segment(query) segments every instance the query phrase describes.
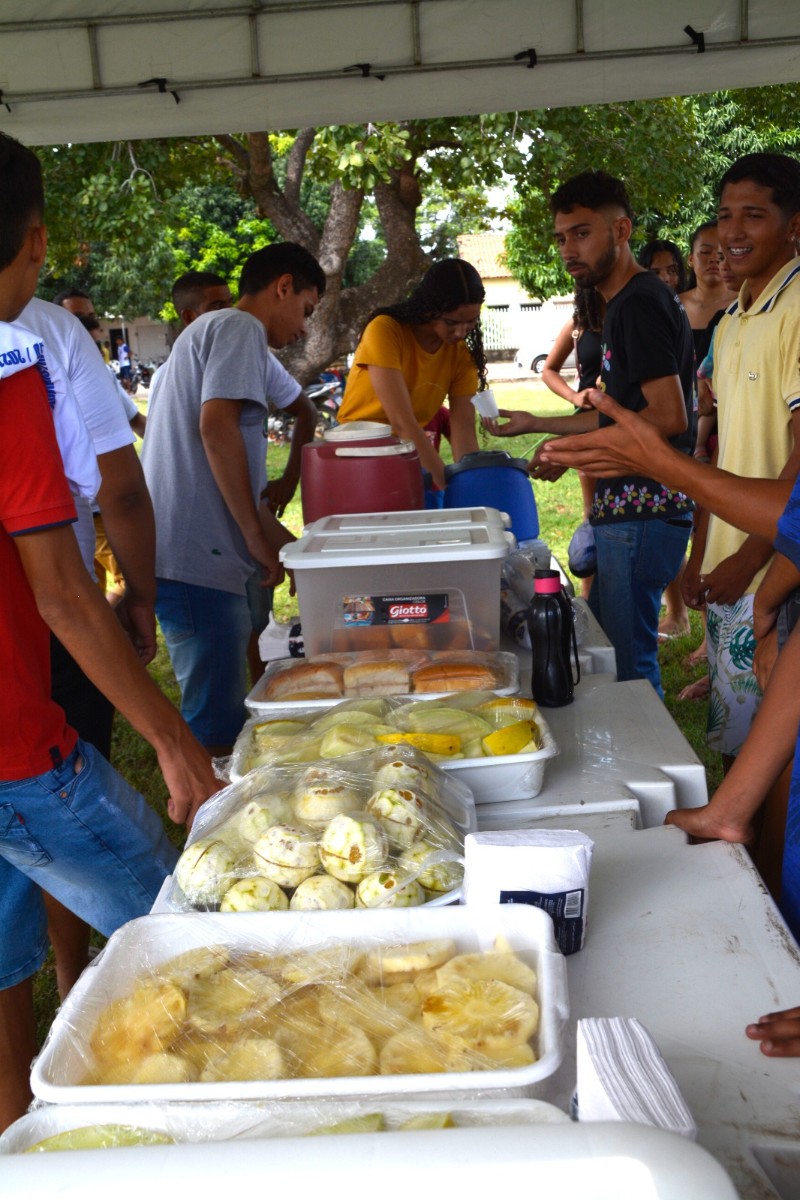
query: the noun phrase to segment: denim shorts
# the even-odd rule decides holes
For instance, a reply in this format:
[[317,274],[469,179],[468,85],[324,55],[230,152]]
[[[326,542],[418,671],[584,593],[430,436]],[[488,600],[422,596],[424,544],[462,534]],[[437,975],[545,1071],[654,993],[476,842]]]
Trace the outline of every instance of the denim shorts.
[[247,690],[246,655],[251,629],[251,620],[246,596],[160,578],[157,582],[156,612],[181,692],[181,713],[199,742],[208,747],[232,745],[241,730],[246,719],[244,700]]
[[173,870],[178,854],[167,838],[160,820],[146,802],[90,744],[80,741],[60,766],[38,777],[0,784],[0,989],[11,987],[29,977],[41,966],[48,948],[46,916],[41,887],[107,937],[125,922],[148,913],[166,876]]

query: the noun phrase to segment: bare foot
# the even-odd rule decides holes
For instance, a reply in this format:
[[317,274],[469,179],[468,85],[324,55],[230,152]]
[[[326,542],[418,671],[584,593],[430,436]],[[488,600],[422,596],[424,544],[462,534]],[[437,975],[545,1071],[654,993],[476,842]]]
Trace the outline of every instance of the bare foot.
[[705,637],[700,645],[688,655],[685,661],[687,666],[695,666],[707,659],[707,646]]
[[674,825],[690,835],[693,840],[701,841],[722,840],[729,842],[745,844],[752,840],[753,830],[749,823],[737,825],[733,822],[723,820],[711,803],[699,808],[673,810],[666,815],[665,824]]
[[703,700],[708,698],[710,691],[710,679],[707,674],[700,679],[689,685],[680,691],[677,696],[677,700]]
[[666,615],[659,623],[658,628],[658,637],[667,639],[687,636],[690,632],[690,626],[688,617],[685,622],[676,620]]

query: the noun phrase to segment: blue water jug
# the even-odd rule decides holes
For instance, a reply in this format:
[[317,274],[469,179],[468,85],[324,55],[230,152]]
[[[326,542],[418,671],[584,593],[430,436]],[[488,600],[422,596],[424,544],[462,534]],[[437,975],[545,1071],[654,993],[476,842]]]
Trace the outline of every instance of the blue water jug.
[[444,508],[494,507],[508,514],[511,520],[511,529],[518,542],[536,538],[540,530],[532,482],[528,474],[526,460],[513,458],[506,451],[480,451],[465,455],[460,461],[445,468],[445,481]]

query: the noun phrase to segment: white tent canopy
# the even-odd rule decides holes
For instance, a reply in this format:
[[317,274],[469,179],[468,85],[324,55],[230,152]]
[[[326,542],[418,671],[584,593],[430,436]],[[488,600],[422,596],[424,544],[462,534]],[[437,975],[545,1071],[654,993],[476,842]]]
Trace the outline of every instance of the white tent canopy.
[[800,79],[800,2],[791,0],[281,0],[168,0],[0,0],[0,127],[29,144],[172,136],[501,111],[692,93]]

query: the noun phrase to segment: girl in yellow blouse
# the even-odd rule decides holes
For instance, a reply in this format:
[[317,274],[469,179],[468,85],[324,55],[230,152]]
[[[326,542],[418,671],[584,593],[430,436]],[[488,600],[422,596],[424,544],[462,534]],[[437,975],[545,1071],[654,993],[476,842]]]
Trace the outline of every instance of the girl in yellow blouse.
[[437,488],[444,487],[444,464],[423,429],[447,398],[449,402],[453,458],[457,461],[464,455],[478,450],[474,410],[470,402],[476,390],[486,388],[486,365],[480,326],[480,310],[485,294],[480,276],[472,265],[460,259],[445,259],[433,265],[407,300],[378,310],[370,317],[357,347],[339,414],[339,421],[370,420],[388,422],[397,436],[415,443],[423,469],[430,473]]

